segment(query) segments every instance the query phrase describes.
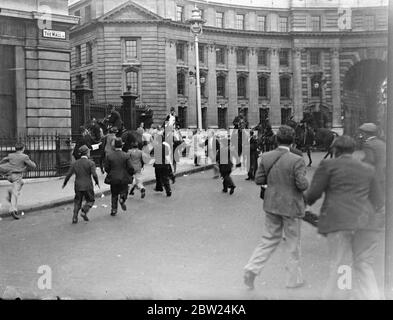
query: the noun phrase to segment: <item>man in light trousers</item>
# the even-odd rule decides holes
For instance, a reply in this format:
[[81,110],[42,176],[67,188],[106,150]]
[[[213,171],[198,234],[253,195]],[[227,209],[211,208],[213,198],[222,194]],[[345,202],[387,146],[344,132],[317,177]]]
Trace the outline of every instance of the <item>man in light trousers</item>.
[[303,286],[304,282],[300,266],[300,237],[301,219],[304,215],[305,209],[305,205],[302,192],[306,190],[308,186],[308,182],[305,176],[306,172],[305,163],[302,157],[290,152],[290,145],[292,144],[294,136],[294,130],[288,126],[281,126],[278,131],[277,136],[277,141],[279,145],[275,150],[262,154],[259,159],[259,163],[255,179],[257,185],[267,185],[264,198],[263,208],[266,213],[265,220],[265,229],[261,239],[254,251],[249,261],[245,267],[244,282],[249,289],[254,289],[254,281],[257,275],[259,275],[262,269],[285,235],[289,256],[286,268],[287,272],[286,286],[289,288],[295,288]]

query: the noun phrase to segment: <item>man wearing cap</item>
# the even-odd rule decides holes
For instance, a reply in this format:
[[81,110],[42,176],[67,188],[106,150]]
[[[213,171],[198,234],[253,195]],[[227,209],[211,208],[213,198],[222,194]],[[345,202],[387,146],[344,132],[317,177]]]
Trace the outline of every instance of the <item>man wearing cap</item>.
[[111,195],[111,215],[114,216],[117,214],[118,203],[120,203],[122,209],[124,212],[127,208],[125,203],[127,199],[128,191],[128,184],[131,184],[133,180],[132,177],[133,173],[133,169],[131,161],[130,156],[125,153],[122,149],[123,143],[121,138],[116,138],[114,142],[114,146],[115,150],[107,156],[105,164],[105,170],[107,174],[104,182],[110,185]]
[[300,241],[301,219],[305,213],[305,205],[303,197],[303,192],[308,188],[308,182],[306,178],[306,169],[304,159],[300,156],[290,152],[290,145],[293,143],[295,131],[290,127],[285,125],[280,127],[277,133],[277,141],[279,145],[275,150],[268,152],[262,154],[259,159],[259,163],[255,178],[256,185],[267,185],[264,197],[263,206],[265,213],[265,229],[261,239],[254,251],[249,261],[245,267],[244,282],[249,289],[253,289],[255,277],[259,274],[268,260],[283,238],[284,233],[285,234],[289,255],[286,269],[288,273],[286,283],[287,288],[295,288],[303,286],[304,282],[300,266]]
[[[352,157],[355,147],[355,141],[351,137],[343,135],[338,137],[332,144],[335,159],[322,160],[313,177],[310,187],[305,196],[307,204],[312,205],[324,194],[324,201],[321,207],[318,224],[318,232],[326,237],[329,250],[329,259],[330,266],[329,275],[323,297],[329,299],[348,299],[353,292],[353,298],[364,299],[378,299],[380,294],[373,270],[373,263],[378,242],[378,233],[375,229],[375,214],[383,204],[374,168],[370,165]],[[344,286],[340,279],[348,280]]]
[[[74,186],[75,193],[74,204],[74,208],[72,222],[75,225],[78,221],[78,215],[80,209],[81,211],[81,216],[85,221],[89,221],[87,214],[88,212],[95,202],[94,189],[91,178],[93,177],[96,186],[99,187],[99,181],[97,176],[95,163],[89,159],[90,150],[85,144],[79,148],[79,153],[81,157],[72,164],[65,178],[62,188],[64,188],[73,174],[76,176]],[[82,208],[82,202],[85,198],[85,203]]]
[[373,123],[363,123],[359,128],[360,134],[360,138],[362,142],[362,149],[365,155],[363,161],[370,164],[374,166],[376,173],[377,179],[380,185],[380,189],[384,196],[385,189],[386,157],[386,146],[385,142],[378,138],[377,135],[378,127]]

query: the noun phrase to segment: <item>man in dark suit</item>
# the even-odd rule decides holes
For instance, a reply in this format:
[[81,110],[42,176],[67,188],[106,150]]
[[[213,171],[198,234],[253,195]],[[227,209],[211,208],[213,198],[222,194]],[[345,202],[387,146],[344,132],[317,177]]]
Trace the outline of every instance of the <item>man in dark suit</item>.
[[376,211],[383,204],[374,168],[370,165],[353,158],[352,154],[355,149],[355,142],[350,136],[338,136],[332,146],[335,155],[335,159],[322,160],[313,177],[310,188],[305,196],[307,203],[312,206],[325,192],[324,201],[321,208],[318,225],[318,231],[327,237],[330,260],[330,274],[324,294],[324,298],[333,299],[347,299],[351,291],[349,287],[341,288],[339,279],[343,275],[339,268],[351,266],[349,277],[352,273],[355,298],[366,299],[379,299],[379,293],[372,266],[379,235]]
[[[89,159],[90,150],[85,144],[79,148],[79,152],[81,157],[72,164],[65,178],[62,188],[64,188],[73,174],[76,175],[74,187],[75,192],[73,216],[72,223],[76,224],[78,221],[78,213],[81,208],[81,216],[85,221],[89,221],[87,214],[90,209],[93,205],[95,201],[94,193],[94,189],[91,178],[93,178],[97,187],[99,187],[98,177],[96,173],[96,167],[94,162]],[[85,198],[85,203],[82,208],[82,202]]]
[[167,142],[158,140],[159,145],[155,146],[155,160],[154,164],[156,180],[156,186],[154,190],[158,192],[163,192],[165,187],[167,197],[171,197],[172,191],[170,185],[169,179],[173,177],[173,173],[171,167],[170,160],[171,162],[171,147]]
[[288,126],[281,126],[278,131],[277,136],[278,148],[272,151],[264,153],[260,156],[258,168],[256,174],[255,181],[257,185],[263,185],[267,184],[263,204],[263,208],[266,213],[264,233],[245,268],[244,280],[246,285],[249,289],[253,289],[255,277],[258,275],[273,252],[277,248],[283,237],[284,232],[290,255],[287,265],[288,275],[286,285],[289,288],[296,288],[302,286],[304,283],[300,267],[300,233],[301,219],[304,215],[305,211],[305,205],[303,197],[303,192],[308,188],[308,182],[305,176],[306,172],[304,159],[290,151],[290,146],[293,142],[294,136],[294,130]]
[[127,208],[125,203],[127,199],[128,191],[128,184],[131,184],[133,180],[132,177],[133,173],[133,169],[131,161],[130,156],[123,151],[122,150],[123,144],[121,138],[115,138],[114,145],[115,149],[112,153],[107,156],[105,166],[105,170],[107,174],[104,182],[110,185],[111,195],[111,215],[114,216],[117,214],[118,203],[120,203],[122,209],[124,212]]
[[249,165],[248,176],[245,180],[254,180],[258,164],[258,140],[256,135],[252,129],[250,132],[249,144],[250,152],[250,161]]

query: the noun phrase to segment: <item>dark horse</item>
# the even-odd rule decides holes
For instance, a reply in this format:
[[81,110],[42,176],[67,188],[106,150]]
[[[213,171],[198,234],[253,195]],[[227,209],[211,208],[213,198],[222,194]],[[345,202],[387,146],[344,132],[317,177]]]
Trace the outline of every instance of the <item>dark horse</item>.
[[333,155],[331,148],[331,144],[338,135],[337,133],[327,128],[314,128],[306,121],[302,121],[298,123],[291,119],[287,121],[287,125],[291,126],[295,131],[295,146],[304,152],[306,152],[309,160],[308,166],[311,166],[312,162],[311,153],[313,147],[327,151],[324,157],[325,160],[329,155],[332,159]]
[[276,142],[275,135],[268,121],[263,122],[265,123],[259,123],[255,128],[254,126],[253,130],[258,132],[258,149],[262,152],[267,152],[272,150],[276,148],[277,146]]
[[125,132],[124,130],[121,136],[123,143],[123,151],[126,152],[132,148],[132,147],[135,143],[137,144],[139,149],[142,150],[143,146],[144,146],[142,136],[142,134],[141,134],[135,130],[126,130]]

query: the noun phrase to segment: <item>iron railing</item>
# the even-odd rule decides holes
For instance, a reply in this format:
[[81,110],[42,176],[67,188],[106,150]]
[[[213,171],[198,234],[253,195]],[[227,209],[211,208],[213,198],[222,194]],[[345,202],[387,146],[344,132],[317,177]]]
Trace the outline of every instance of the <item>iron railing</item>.
[[69,167],[71,162],[72,142],[71,136],[54,134],[48,134],[44,135],[26,135],[13,138],[0,137],[0,158],[2,159],[10,153],[16,152],[14,147],[17,142],[22,142],[25,146],[25,152],[37,165],[36,169],[27,171],[25,175],[26,178],[31,178],[54,177],[61,176],[65,174]]

